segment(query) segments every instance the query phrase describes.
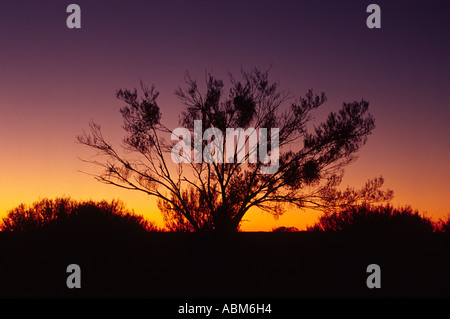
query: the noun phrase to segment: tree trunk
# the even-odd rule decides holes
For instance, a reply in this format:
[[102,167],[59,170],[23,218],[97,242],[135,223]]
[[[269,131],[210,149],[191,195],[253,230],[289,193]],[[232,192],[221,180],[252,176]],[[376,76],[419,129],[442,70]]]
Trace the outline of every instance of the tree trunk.
[[237,223],[233,220],[232,216],[233,216],[232,212],[226,207],[225,206],[222,206],[218,207],[214,215],[213,216],[213,228],[215,232],[227,233],[239,231],[238,230],[239,223]]

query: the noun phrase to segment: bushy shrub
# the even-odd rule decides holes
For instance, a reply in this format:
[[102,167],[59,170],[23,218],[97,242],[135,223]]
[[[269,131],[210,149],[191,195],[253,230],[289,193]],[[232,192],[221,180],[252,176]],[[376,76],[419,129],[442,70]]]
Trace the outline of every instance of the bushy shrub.
[[122,202],[118,200],[93,202],[95,201],[86,201],[80,202],[72,200],[69,198],[58,198],[54,199],[46,199],[36,202],[29,206],[22,204],[8,212],[7,216],[3,218],[0,230],[5,231],[57,230],[66,231],[85,231],[89,230],[94,231],[100,230],[115,231],[119,232],[124,231],[155,231],[160,230],[154,224],[133,212],[128,210]]
[[439,231],[446,234],[450,235],[450,215],[448,215],[446,220],[440,219],[442,220],[439,220],[436,227],[438,231]]
[[390,205],[382,206],[361,205],[337,211],[330,214],[323,215],[315,225],[306,229],[309,231],[348,231],[371,232],[413,233],[418,233],[433,232],[435,228],[434,224],[431,219],[423,216],[417,211],[414,211],[411,207],[399,208],[395,208]]
[[294,227],[288,227],[282,226],[280,227],[274,228],[273,227],[272,232],[298,232],[299,230],[298,228]]

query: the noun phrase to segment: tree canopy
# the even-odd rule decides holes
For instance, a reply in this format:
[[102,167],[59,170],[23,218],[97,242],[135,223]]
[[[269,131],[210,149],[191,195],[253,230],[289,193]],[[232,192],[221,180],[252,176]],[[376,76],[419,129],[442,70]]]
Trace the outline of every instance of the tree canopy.
[[[228,86],[210,73],[206,73],[204,90],[187,74],[185,78],[185,88],[178,88],[176,94],[185,108],[179,118],[180,126],[189,132],[188,139],[162,123],[162,115],[157,99],[159,94],[154,86],[148,87],[141,83],[142,95],[136,90],[119,89],[115,96],[126,104],[120,109],[124,122],[123,128],[126,134],[122,145],[127,152],[123,154],[103,137],[100,125],[94,122],[90,123],[90,132],[83,132],[78,138],[79,142],[99,152],[104,158],[100,160],[87,160],[100,167],[101,171],[94,174],[98,181],[127,189],[140,191],[158,198],[158,205],[169,229],[183,231],[213,230],[218,231],[234,231],[238,229],[245,214],[252,208],[257,208],[271,214],[276,218],[284,213],[288,207],[320,209],[326,211],[363,202],[376,202],[388,200],[392,197],[392,190],[382,191],[383,177],[372,179],[361,189],[348,188],[344,190],[339,189],[345,167],[356,159],[356,153],[364,145],[375,126],[375,120],[369,112],[369,102],[362,100],[346,103],[336,112],[331,112],[325,121],[313,126],[313,113],[327,101],[325,93],[316,94],[309,89],[303,97],[296,98],[290,93],[279,88],[279,84],[269,81],[268,71],[253,70],[249,71],[242,70],[239,79],[230,74]],[[185,152],[186,148],[176,154],[185,160],[173,163],[173,150],[182,137],[187,145],[194,145],[191,151]],[[224,151],[228,135],[207,134],[209,128],[224,132],[232,128],[236,134],[227,142],[234,146],[232,153]],[[257,140],[257,147],[251,147],[252,138]],[[259,154],[259,161],[252,160]],[[268,167],[275,168],[268,173]],[[198,137],[199,128],[202,135]]]

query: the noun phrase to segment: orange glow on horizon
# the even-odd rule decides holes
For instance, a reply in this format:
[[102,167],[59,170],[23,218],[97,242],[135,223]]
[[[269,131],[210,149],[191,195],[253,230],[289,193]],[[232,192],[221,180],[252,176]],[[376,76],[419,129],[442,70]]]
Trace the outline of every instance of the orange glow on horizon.
[[[96,201],[118,199],[123,201],[127,208],[153,222],[160,227],[164,227],[164,223],[160,212],[156,204],[156,200],[142,193],[123,190],[113,186],[103,184],[96,181],[90,176],[77,172],[72,183],[57,183],[53,185],[43,185],[31,187],[20,189],[20,184],[12,185],[8,192],[10,196],[1,199],[0,206],[0,218],[5,217],[8,211],[22,203],[31,204],[44,198],[69,197],[75,200],[92,200]],[[244,216],[241,226],[241,231],[269,231],[280,226],[293,227],[303,230],[317,222],[322,213],[314,210],[302,210],[296,209],[288,210],[276,220],[272,215],[257,209],[252,209]],[[449,212],[439,201],[427,202],[418,197],[406,201],[405,193],[394,189],[395,195],[394,200],[390,203],[396,206],[404,206],[408,205],[436,221],[445,218]],[[436,199],[444,195],[436,192]],[[386,188],[395,183],[386,182]],[[3,195],[6,189],[1,189]],[[34,185],[39,185],[37,180]],[[54,178],[49,178],[50,182]]]
[[[88,159],[92,158],[92,151],[81,145],[75,143],[75,138],[87,125],[88,121],[79,124],[79,128],[57,136],[48,136],[44,138],[45,143],[31,143],[26,140],[23,147],[18,147],[6,138],[0,141],[2,148],[10,150],[0,154],[1,165],[0,172],[3,181],[0,185],[0,218],[5,216],[7,212],[22,203],[30,204],[43,198],[70,197],[75,200],[104,200],[121,199],[129,209],[162,227],[163,220],[156,204],[156,200],[143,193],[124,190],[98,182],[91,176],[81,172],[98,172],[95,166],[82,162],[79,158]],[[359,159],[346,168],[342,187],[351,186],[359,188],[369,179],[382,175],[385,179],[384,189],[391,188],[394,192],[393,206],[409,205],[437,221],[445,218],[450,212],[444,202],[448,192],[448,186],[446,181],[450,179],[450,171],[447,166],[443,167],[434,165],[435,159],[421,154],[421,161],[401,161],[402,157],[410,154],[403,155],[402,150],[384,146],[385,135],[376,132],[384,130],[381,126],[370,138],[368,142],[358,154]],[[320,212],[299,210],[288,211],[276,221],[269,213],[252,210],[244,216],[240,229],[246,231],[268,231],[281,226],[303,229],[314,224],[320,216]],[[116,114],[115,119],[102,127],[105,137],[111,136],[114,145],[118,146],[123,135],[120,125],[120,115]],[[380,155],[380,147],[390,156]],[[416,170],[418,174],[405,174]],[[445,156],[446,149],[439,150]],[[38,131],[38,127],[31,128]],[[100,118],[99,123],[104,123]]]

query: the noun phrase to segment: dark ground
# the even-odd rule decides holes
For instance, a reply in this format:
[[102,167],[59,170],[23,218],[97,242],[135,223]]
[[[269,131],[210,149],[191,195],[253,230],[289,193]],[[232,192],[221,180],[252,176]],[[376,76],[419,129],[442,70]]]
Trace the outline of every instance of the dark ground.
[[[431,233],[421,237],[380,234],[369,236],[364,234],[299,232],[295,233],[239,233],[222,236],[214,236],[210,234],[150,233],[125,238],[113,233],[78,233],[34,232],[28,233],[0,233],[0,271],[1,275],[0,296],[5,297],[39,296],[50,297],[70,296],[125,297],[171,297],[180,298],[203,297],[250,297],[261,298],[338,297],[450,297],[450,241],[448,235]],[[381,289],[369,289],[366,285],[366,267],[373,262],[381,267]],[[74,263],[81,267],[81,289],[69,289],[66,285],[66,266]]]

